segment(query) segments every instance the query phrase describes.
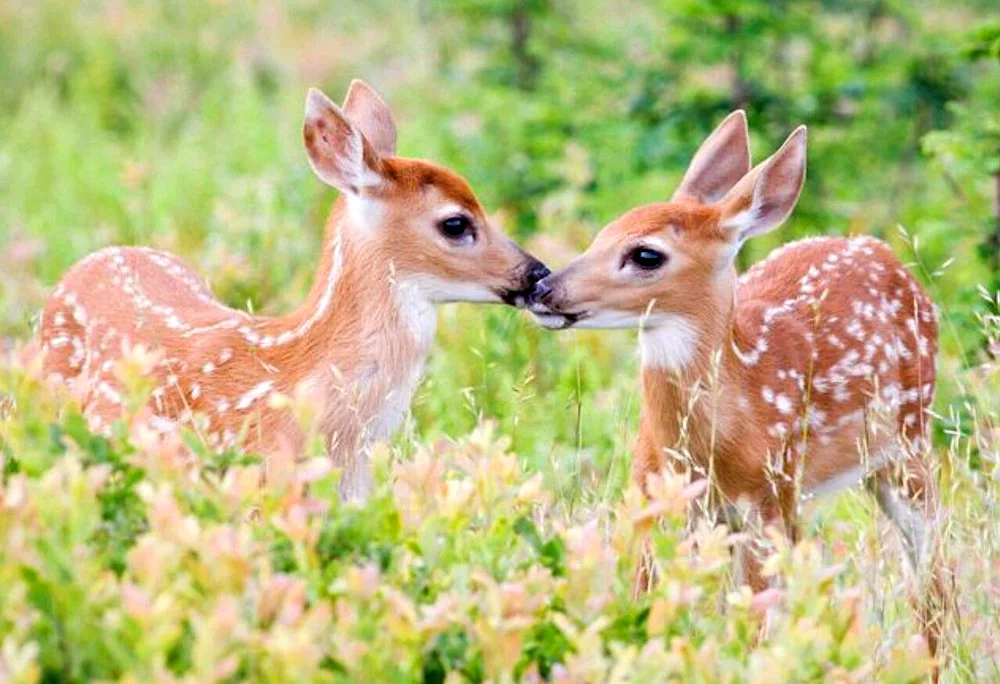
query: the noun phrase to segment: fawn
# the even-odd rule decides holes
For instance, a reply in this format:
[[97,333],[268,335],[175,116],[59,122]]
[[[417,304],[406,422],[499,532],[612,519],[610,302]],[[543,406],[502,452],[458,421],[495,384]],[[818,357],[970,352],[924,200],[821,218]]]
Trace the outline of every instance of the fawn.
[[[797,539],[795,514],[801,495],[817,494],[866,481],[882,510],[900,528],[912,567],[937,562],[926,537],[937,510],[928,439],[928,416],[935,385],[936,321],[932,302],[886,244],[870,237],[808,239],[785,245],[738,279],[733,260],[745,240],[780,227],[794,208],[805,179],[806,128],[797,128],[774,155],[751,170],[745,114],[732,112],[698,150],[671,201],[634,208],[604,228],[584,253],[536,286],[531,308],[548,328],[639,328],[642,395],[640,433],[633,460],[633,478],[645,491],[649,475],[680,464],[670,455],[687,446],[690,466],[711,478],[718,512],[733,516],[736,501],[748,503],[758,519]],[[925,605],[921,610],[925,635],[934,654],[939,638],[938,614]],[[766,587],[754,554],[744,554],[742,571],[755,592]],[[649,589],[653,572],[644,561],[637,576],[637,591]],[[941,602],[941,588],[934,579],[930,600]]]
[[396,129],[388,107],[367,84],[352,81],[342,110],[316,89],[308,91],[302,138],[315,175],[341,192],[327,220],[324,243],[312,288],[301,308],[286,316],[260,317],[230,308],[214,298],[203,280],[176,256],[147,248],[113,247],[90,254],[67,272],[47,301],[40,329],[45,371],[70,384],[83,382],[84,412],[93,428],[104,430],[121,413],[122,389],[114,374],[115,363],[131,344],[163,349],[149,406],[159,429],[168,430],[198,414],[208,417],[207,445],[220,449],[239,443],[264,453],[277,448],[302,449],[304,438],[288,410],[275,407],[267,400],[272,393],[290,393],[302,382],[324,399],[318,426],[334,462],[341,468],[340,493],[345,498],[364,498],[372,486],[367,446],[392,434],[405,415],[435,334],[437,302],[501,302],[523,306],[528,291],[550,271],[490,223],[467,182],[456,173],[427,161],[396,157]]

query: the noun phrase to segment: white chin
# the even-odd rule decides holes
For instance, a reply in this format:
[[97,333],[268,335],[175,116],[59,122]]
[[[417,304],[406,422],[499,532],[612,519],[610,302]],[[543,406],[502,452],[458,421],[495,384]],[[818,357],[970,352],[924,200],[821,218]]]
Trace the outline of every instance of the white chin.
[[569,320],[562,315],[549,313],[541,313],[535,312],[534,315],[537,322],[543,327],[552,330],[557,330],[565,328],[569,326]]
[[498,303],[503,301],[499,295],[491,289],[478,283],[465,281],[451,281],[428,275],[415,275],[400,281],[407,287],[412,287],[428,301],[437,304],[462,302],[483,303]]
[[460,302],[473,303],[503,303],[501,297],[494,291],[484,286],[474,283],[458,282],[439,289],[436,294],[435,300],[440,303],[456,303]]
[[599,311],[591,315],[583,317],[573,325],[577,328],[602,329],[612,329],[635,328],[643,327],[643,319],[631,313],[612,311]]
[[526,297],[522,295],[516,295],[513,300],[513,304],[516,308],[520,309],[524,309],[529,308],[530,305]]

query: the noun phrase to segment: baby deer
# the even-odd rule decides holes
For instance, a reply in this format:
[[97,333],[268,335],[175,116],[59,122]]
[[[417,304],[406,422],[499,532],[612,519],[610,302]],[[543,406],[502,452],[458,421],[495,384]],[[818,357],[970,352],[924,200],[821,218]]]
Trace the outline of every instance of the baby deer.
[[90,254],[67,272],[47,301],[40,330],[47,372],[61,377],[83,395],[85,414],[95,429],[103,429],[122,412],[121,387],[114,374],[115,362],[131,344],[163,349],[149,406],[164,430],[202,413],[208,420],[207,444],[220,449],[238,442],[265,453],[279,447],[303,448],[303,436],[289,411],[272,407],[267,399],[273,392],[288,393],[304,382],[325,399],[318,426],[335,463],[342,468],[340,493],[347,498],[365,497],[371,486],[367,448],[373,440],[389,438],[405,415],[436,332],[435,305],[442,302],[503,302],[520,305],[535,283],[550,272],[490,223],[467,182],[454,172],[428,161],[396,157],[396,129],[389,109],[367,84],[353,81],[342,110],[316,89],[308,92],[302,138],[315,175],[341,192],[330,214],[313,286],[304,304],[287,316],[255,317],[221,304],[189,266],[171,254],[144,248],[113,247]]
[[[778,228],[794,209],[805,179],[806,128],[797,128],[774,155],[751,170],[745,115],[740,110],[730,115],[699,149],[671,201],[634,208],[607,226],[582,255],[538,284],[531,308],[546,328],[639,328],[643,401],[640,434],[633,461],[634,480],[645,489],[648,475],[679,464],[671,455],[685,450],[695,471],[710,477],[722,513],[732,514],[736,501],[747,502],[763,523],[776,526],[793,540],[797,538],[796,511],[800,498],[866,481],[885,514],[898,526],[914,568],[937,562],[926,535],[936,509],[928,436],[929,410],[934,390],[937,335],[934,309],[925,292],[884,243],[870,237],[809,239],[785,245],[738,279],[733,261],[745,240]],[[939,639],[938,614],[925,605],[923,626],[932,653]],[[743,570],[754,591],[765,587],[754,554],[746,554]],[[646,568],[636,578],[641,590],[653,580]],[[933,581],[931,599],[940,608],[940,587]]]

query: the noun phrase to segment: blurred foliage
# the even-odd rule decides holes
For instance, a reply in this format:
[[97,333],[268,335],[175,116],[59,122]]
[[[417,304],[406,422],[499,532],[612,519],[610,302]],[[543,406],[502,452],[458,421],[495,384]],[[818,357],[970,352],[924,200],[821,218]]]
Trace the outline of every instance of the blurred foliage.
[[[0,5],[0,227],[15,246],[12,268],[49,283],[82,253],[107,242],[155,242],[191,255],[213,272],[220,292],[233,303],[276,309],[296,299],[305,288],[328,193],[308,175],[297,141],[299,104],[306,85],[319,84],[337,95],[351,76],[364,76],[382,88],[402,121],[402,151],[450,163],[468,176],[484,199],[521,238],[542,234],[578,248],[604,223],[629,206],[666,197],[698,142],[733,107],[748,109],[756,159],[762,159],[800,122],[810,126],[809,183],[798,210],[786,229],[749,247],[741,258],[747,265],[781,241],[814,233],[872,233],[895,241],[897,223],[920,237],[930,264],[956,258],[955,269],[937,286],[947,314],[954,314],[958,337],[947,341],[953,351],[972,349],[980,342],[961,305],[972,303],[974,286],[996,275],[995,251],[976,252],[976,244],[991,241],[991,169],[997,165],[996,103],[1000,73],[991,3],[812,0],[635,3],[607,1],[501,0],[252,3],[8,2]],[[23,332],[45,289],[4,279],[2,331]],[[247,254],[272,254],[267,263],[251,263]]]

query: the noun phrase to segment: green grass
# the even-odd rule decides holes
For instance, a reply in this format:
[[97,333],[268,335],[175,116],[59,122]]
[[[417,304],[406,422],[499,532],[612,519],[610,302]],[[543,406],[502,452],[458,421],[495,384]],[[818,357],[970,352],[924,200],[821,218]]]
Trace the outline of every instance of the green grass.
[[[267,489],[257,488],[259,463],[253,454],[205,454],[195,442],[155,444],[136,426],[121,425],[111,440],[88,434],[72,399],[41,381],[29,354],[6,354],[0,370],[0,635],[0,680],[185,679],[474,680],[545,676],[584,680],[773,681],[914,681],[925,673],[898,539],[861,490],[807,505],[804,544],[776,553],[784,590],[767,640],[755,644],[761,614],[732,582],[726,533],[702,528],[685,541],[680,481],[669,483],[668,513],[654,537],[664,580],[652,595],[635,601],[630,592],[642,503],[630,485],[630,456],[639,404],[633,333],[548,333],[506,307],[444,306],[437,344],[405,428],[380,456],[378,494],[364,507],[340,505],[334,497],[336,475],[312,461],[307,492],[286,463],[271,465]],[[464,2],[464,16],[433,3],[182,3],[0,2],[0,337],[14,345],[29,339],[46,293],[66,268],[91,250],[116,242],[154,245],[180,253],[234,306],[287,312],[305,296],[320,246],[321,226],[334,195],[309,173],[299,138],[304,91],[316,84],[338,99],[352,76],[367,78],[385,93],[397,116],[402,153],[445,162],[468,177],[499,223],[554,266],[584,247],[602,224],[630,206],[666,196],[716,111],[710,85],[699,85],[683,109],[669,94],[685,79],[664,82],[665,117],[655,100],[657,53],[674,29],[604,2],[560,7],[534,40],[569,46],[548,56],[535,91],[504,86],[506,34],[489,3]],[[935,446],[945,502],[944,552],[955,573],[957,609],[947,629],[945,681],[1000,681],[1000,517],[997,452],[1000,370],[986,348],[1000,333],[988,303],[990,271],[976,252],[991,190],[984,180],[966,182],[963,163],[920,157],[906,114],[893,114],[890,87],[908,70],[923,38],[955,39],[989,10],[971,2],[938,27],[931,2],[905,47],[886,42],[887,64],[874,76],[836,50],[809,68],[808,87],[793,84],[781,110],[811,122],[809,195],[792,224],[743,255],[751,263],[783,240],[819,233],[875,233],[888,238],[924,280],[943,313]],[[836,97],[857,96],[855,119],[823,120],[821,77],[844,81]],[[756,157],[791,128],[749,111]],[[986,102],[1000,78],[984,71],[968,92]],[[959,174],[960,194],[945,175]]]

